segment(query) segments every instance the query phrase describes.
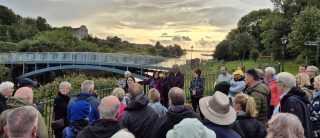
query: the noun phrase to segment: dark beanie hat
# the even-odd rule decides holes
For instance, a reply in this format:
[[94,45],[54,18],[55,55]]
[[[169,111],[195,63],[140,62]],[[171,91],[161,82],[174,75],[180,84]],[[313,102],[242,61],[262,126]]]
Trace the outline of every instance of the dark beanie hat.
[[217,83],[214,88],[214,92],[219,91],[227,95],[229,94],[229,90],[231,85],[229,85],[231,84],[225,81],[223,81],[218,83]]

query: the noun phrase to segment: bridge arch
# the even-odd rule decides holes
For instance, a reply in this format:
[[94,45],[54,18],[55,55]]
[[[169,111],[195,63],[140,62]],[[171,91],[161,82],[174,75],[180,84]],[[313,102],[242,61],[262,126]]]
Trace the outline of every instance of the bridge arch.
[[[19,79],[36,75],[51,71],[61,70],[70,69],[88,69],[99,70],[111,72],[119,74],[124,74],[125,70],[122,70],[114,68],[102,66],[86,65],[65,65],[61,66],[57,66],[45,68],[41,69],[26,73],[17,77],[17,79]],[[139,79],[143,79],[143,76],[135,73],[132,73],[132,76]]]

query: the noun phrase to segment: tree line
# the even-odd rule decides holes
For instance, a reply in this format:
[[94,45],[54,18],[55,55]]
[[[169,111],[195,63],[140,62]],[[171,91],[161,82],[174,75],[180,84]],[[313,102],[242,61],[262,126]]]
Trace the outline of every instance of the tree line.
[[[298,63],[313,64],[315,60],[316,47],[309,46],[305,45],[305,42],[310,41],[314,41],[320,38],[320,0],[303,0],[299,1],[285,0],[270,0],[274,5],[274,9],[263,9],[251,12],[244,16],[238,21],[237,28],[230,31],[224,40],[217,45],[213,56],[218,59],[231,60],[256,59],[261,52],[264,55],[271,55],[271,52],[275,58],[278,59],[282,56],[282,52],[284,51],[286,59],[293,59]],[[281,39],[284,35],[288,37],[288,43],[284,45],[281,43]]]

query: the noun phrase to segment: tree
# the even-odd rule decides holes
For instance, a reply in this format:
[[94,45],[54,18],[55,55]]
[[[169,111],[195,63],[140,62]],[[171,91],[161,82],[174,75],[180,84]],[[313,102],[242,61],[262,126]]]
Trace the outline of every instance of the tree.
[[45,18],[39,17],[37,17],[36,21],[36,25],[39,31],[46,31],[50,29],[51,27],[47,22]]
[[164,47],[159,43],[161,42],[157,41],[155,45],[156,50],[157,49],[160,49]]
[[214,58],[217,58],[219,60],[223,60],[221,59],[227,60],[231,59],[230,58],[228,51],[229,51],[229,42],[228,40],[224,40],[218,44],[215,48],[214,55],[213,53]]
[[0,24],[8,25],[12,25],[12,24],[16,23],[16,16],[14,12],[10,9],[2,5],[0,5]]

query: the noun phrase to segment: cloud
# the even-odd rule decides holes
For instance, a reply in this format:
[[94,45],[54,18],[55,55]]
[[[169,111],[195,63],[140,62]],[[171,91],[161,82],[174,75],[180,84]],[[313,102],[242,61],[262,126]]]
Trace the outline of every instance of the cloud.
[[201,47],[212,47],[216,46],[218,42],[217,41],[213,41],[207,40],[203,38],[202,38],[196,42],[194,43],[197,45]]
[[193,40],[189,37],[187,36],[183,36],[181,37],[183,41],[191,41]]
[[190,30],[179,30],[175,31],[176,33],[187,32],[193,32]]

